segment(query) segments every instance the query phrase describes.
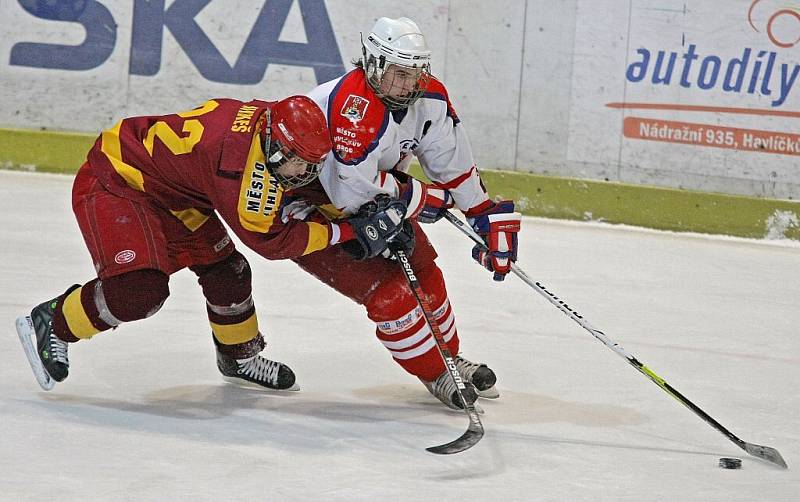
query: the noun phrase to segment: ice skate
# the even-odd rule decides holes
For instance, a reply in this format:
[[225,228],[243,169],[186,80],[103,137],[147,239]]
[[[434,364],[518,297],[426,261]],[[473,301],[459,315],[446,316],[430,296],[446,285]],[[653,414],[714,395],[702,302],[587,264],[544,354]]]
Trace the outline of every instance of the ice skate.
[[[29,316],[21,316],[16,321],[16,329],[27,358],[38,383],[44,390],[49,391],[54,387],[56,382],[62,382],[68,375],[69,368],[68,351],[68,343],[57,337],[52,329],[52,323],[59,297],[34,307]],[[67,291],[64,296],[79,286],[75,285]]]
[[[465,407],[458,396],[456,385],[450,375],[449,371],[444,371],[436,380],[429,382],[421,380],[431,394],[438,399],[445,405],[454,410],[461,410]],[[461,392],[464,397],[470,404],[474,404],[478,396],[475,388],[471,383],[464,381],[464,388]]]
[[275,390],[299,390],[299,386],[295,382],[294,372],[286,365],[277,361],[273,361],[258,355],[245,359],[235,359],[217,351],[217,365],[225,380],[237,384],[249,384]]
[[496,380],[496,376],[493,370],[483,363],[474,363],[459,355],[456,356],[455,360],[458,371],[465,380],[473,384],[479,397],[491,399],[495,399],[499,397],[499,391],[495,388]]
[[258,354],[249,358],[237,359],[233,356],[224,354],[217,348],[217,365],[225,380],[229,382],[250,387],[256,386],[276,390],[288,390],[295,391],[299,390],[294,373],[289,366],[279,362],[270,360]]

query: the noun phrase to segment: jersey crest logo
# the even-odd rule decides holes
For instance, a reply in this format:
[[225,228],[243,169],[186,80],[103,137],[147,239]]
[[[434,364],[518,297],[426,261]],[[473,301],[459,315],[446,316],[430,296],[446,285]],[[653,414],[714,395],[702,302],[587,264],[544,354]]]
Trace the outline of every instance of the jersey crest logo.
[[367,108],[369,104],[369,100],[357,95],[350,94],[346,100],[341,110],[340,114],[349,120],[354,125],[364,118]]

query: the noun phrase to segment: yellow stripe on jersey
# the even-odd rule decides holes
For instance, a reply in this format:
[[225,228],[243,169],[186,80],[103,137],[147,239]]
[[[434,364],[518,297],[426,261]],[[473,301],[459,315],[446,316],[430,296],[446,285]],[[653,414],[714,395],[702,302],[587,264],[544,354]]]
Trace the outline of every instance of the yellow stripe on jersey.
[[281,185],[268,172],[259,134],[254,134],[241,183],[238,207],[239,220],[243,228],[257,233],[268,233],[277,216],[284,190]]
[[209,216],[204,214],[196,209],[192,208],[180,211],[172,210],[169,211],[184,224],[188,228],[193,232],[202,226],[209,218]]
[[326,248],[330,241],[328,226],[313,222],[307,222],[309,229],[308,244],[302,255],[305,255]]
[[333,204],[325,204],[318,207],[319,211],[330,220],[335,220],[339,219],[343,217],[344,213],[340,210]]
[[87,339],[97,334],[100,330],[94,327],[84,309],[81,302],[81,295],[82,287],[71,292],[65,299],[62,308],[63,315],[71,332],[79,339]]
[[122,177],[131,188],[144,192],[144,181],[141,171],[134,167],[126,163],[122,160],[120,140],[119,136],[121,127],[124,119],[116,124],[113,128],[102,132],[101,139],[102,144],[101,149],[102,153],[106,155],[117,173]]
[[218,101],[212,100],[208,100],[197,108],[184,112],[178,113],[177,115],[183,118],[187,118],[196,117],[212,111],[216,109],[219,105]]
[[256,337],[258,333],[258,323],[255,311],[248,319],[240,323],[228,325],[223,325],[210,322],[211,327],[214,335],[223,345],[233,345],[248,342]]

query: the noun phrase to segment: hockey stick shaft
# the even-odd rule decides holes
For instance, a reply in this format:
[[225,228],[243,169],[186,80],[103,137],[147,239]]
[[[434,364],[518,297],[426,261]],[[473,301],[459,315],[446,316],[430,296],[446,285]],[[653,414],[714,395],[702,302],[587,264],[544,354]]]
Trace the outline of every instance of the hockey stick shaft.
[[[512,262],[510,267],[513,273],[567,316],[624,359],[632,366],[675,399],[693,412],[743,450],[752,455],[771,462],[784,468],[789,468],[778,451],[774,448],[748,443],[742,440],[701,409],[663,379],[629,353],[617,343],[608,338],[603,332],[595,328],[575,310],[540,283],[530,278],[522,269]],[[482,238],[467,224],[448,211],[444,217],[485,251],[489,251]]]
[[470,422],[467,430],[461,437],[447,444],[426,448],[430,452],[440,454],[449,454],[461,452],[475,445],[483,437],[484,429],[478,414],[473,403],[467,402],[462,392],[465,388],[462,378],[458,370],[454,359],[444,339],[438,322],[435,318],[406,253],[402,250],[393,250],[401,268],[431,330],[437,349],[448,372],[456,387],[456,391]]

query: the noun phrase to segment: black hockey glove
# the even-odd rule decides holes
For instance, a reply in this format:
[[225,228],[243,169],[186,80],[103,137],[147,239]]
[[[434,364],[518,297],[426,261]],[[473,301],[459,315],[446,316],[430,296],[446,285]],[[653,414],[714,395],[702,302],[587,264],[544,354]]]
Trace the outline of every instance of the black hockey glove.
[[356,237],[355,241],[350,241],[343,244],[345,250],[359,260],[376,257],[387,249],[390,240],[402,230],[403,220],[406,209],[406,205],[404,201],[392,198],[385,194],[379,194],[374,201],[368,202],[361,207],[356,215],[347,220],[352,227]]
[[389,246],[382,256],[391,260],[397,260],[395,253],[398,250],[402,250],[409,258],[413,253],[415,242],[415,237],[414,228],[409,219],[404,219],[401,230],[389,241]]

